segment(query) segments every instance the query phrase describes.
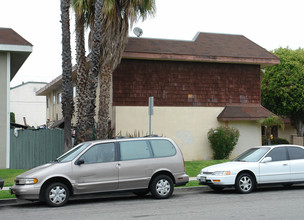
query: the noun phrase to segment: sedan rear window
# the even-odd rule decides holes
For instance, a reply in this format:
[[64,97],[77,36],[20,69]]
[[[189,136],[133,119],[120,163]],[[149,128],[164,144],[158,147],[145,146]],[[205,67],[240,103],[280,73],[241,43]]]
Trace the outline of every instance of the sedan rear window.
[[288,149],[289,156],[291,160],[304,159],[304,149],[303,149],[299,147],[290,147],[286,148]]

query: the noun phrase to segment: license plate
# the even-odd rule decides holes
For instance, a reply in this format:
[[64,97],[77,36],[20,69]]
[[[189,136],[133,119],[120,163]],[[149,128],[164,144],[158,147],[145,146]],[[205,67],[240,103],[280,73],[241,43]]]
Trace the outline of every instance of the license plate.
[[200,182],[206,182],[206,177],[200,177]]

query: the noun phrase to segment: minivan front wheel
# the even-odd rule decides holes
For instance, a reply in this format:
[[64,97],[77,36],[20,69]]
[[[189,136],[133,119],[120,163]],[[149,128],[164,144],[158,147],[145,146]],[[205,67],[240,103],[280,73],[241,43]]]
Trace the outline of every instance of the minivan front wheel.
[[158,175],[160,176],[156,176],[152,181],[150,185],[150,191],[154,198],[161,199],[165,199],[169,198],[172,194],[174,190],[174,184],[172,180],[169,176],[165,175]]
[[55,207],[63,206],[64,205],[68,202],[69,198],[69,191],[66,185],[62,183],[58,182],[54,183],[53,183],[47,186],[45,193],[45,200],[48,205]]

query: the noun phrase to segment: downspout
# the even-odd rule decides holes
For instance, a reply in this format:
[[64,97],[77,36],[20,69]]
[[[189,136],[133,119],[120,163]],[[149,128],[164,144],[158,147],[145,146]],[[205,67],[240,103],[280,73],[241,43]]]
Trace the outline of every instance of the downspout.
[[6,143],[6,168],[9,169],[10,167],[10,84],[11,66],[11,56],[10,52],[7,52],[7,75],[6,73],[7,77],[7,104],[6,102],[7,110],[7,117],[6,122],[7,120],[6,127],[7,134]]

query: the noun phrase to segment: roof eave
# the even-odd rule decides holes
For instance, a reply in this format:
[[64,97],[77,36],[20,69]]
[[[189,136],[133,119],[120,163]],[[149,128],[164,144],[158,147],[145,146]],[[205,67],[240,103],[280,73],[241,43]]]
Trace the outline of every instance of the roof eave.
[[238,118],[230,118],[226,117],[228,118],[218,118],[219,121],[257,121],[263,118],[267,118],[265,117],[254,117]]
[[195,62],[206,62],[225,63],[229,63],[250,64],[254,64],[261,65],[261,69],[269,66],[277,65],[275,64],[280,64],[280,59],[258,58],[234,57],[214,56],[205,56],[189,55],[183,54],[185,55],[175,54],[153,53],[128,52],[124,52],[123,54],[123,58],[132,59],[141,59],[162,60],[184,61]]

